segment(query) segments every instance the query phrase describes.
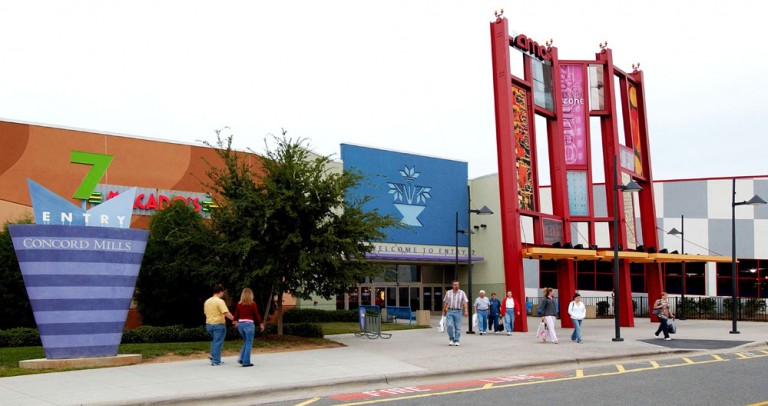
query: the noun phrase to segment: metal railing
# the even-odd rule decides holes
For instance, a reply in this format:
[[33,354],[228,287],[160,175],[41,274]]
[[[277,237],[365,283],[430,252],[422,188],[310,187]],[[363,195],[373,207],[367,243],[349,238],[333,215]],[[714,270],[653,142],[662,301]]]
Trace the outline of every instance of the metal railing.
[[[732,297],[686,297],[684,301],[681,297],[670,297],[670,308],[677,318],[723,320],[732,320]],[[768,321],[768,305],[765,298],[739,298],[737,306],[738,310],[737,319],[741,321]],[[609,296],[587,297],[582,296],[582,302],[587,306],[595,306],[597,318],[610,318],[614,317],[613,299]],[[647,296],[632,296],[634,317],[649,317],[651,311]],[[527,313],[534,316],[533,309],[538,307],[541,298],[527,298],[526,305]],[[557,296],[554,300],[557,304]]]

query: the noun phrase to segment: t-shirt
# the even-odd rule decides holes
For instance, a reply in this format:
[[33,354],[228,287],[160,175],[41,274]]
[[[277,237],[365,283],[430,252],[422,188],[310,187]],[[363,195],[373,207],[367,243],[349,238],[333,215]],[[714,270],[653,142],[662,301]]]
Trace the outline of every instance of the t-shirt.
[[228,308],[223,300],[218,297],[214,296],[206,300],[204,304],[204,312],[206,316],[206,324],[225,324],[225,318],[224,314],[229,312]]
[[476,306],[477,310],[487,310],[489,309],[490,301],[487,297],[477,297],[474,303],[474,306]]

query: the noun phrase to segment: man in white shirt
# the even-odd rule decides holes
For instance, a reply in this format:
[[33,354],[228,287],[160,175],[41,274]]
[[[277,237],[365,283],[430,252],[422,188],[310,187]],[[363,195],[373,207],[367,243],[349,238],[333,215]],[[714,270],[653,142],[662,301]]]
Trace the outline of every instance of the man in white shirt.
[[490,304],[489,298],[485,296],[485,291],[480,289],[479,293],[479,297],[475,299],[474,306],[476,315],[477,313],[478,323],[479,335],[483,335],[487,329]]
[[444,296],[443,309],[443,314],[446,318],[446,322],[449,338],[449,346],[460,346],[460,337],[462,317],[468,316],[468,298],[464,291],[460,290],[458,281],[453,281],[451,290],[447,291]]

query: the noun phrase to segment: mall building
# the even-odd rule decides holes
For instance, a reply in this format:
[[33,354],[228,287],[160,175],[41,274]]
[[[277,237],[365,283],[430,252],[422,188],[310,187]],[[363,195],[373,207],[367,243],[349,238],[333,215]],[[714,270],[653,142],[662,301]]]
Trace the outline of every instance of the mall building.
[[[498,175],[469,179],[467,162],[342,143],[334,170],[360,170],[365,176],[355,194],[372,196],[368,207],[398,218],[404,227],[392,230],[384,242],[377,243],[370,259],[384,264],[387,270],[381,277],[365,280],[331,300],[317,299],[298,303],[299,306],[327,309],[352,309],[369,304],[409,306],[414,310],[441,310],[442,295],[454,279],[460,280],[464,289],[468,289],[471,262],[472,291],[505,292]],[[204,216],[213,202],[199,180],[205,179],[206,160],[215,163],[218,158],[210,147],[0,120],[0,222],[11,222],[32,213],[26,179],[32,179],[61,196],[72,196],[92,167],[72,160],[72,151],[111,155],[114,159],[91,196],[93,205],[128,187],[138,187],[132,222],[134,228],[147,228],[150,216],[175,200],[183,200]],[[679,252],[691,255],[730,257],[733,178],[654,181],[659,251]],[[768,298],[768,206],[735,207],[738,268],[738,296],[745,298]],[[708,296],[732,296],[731,262],[662,262],[663,288],[673,295]],[[613,286],[612,263],[604,259],[574,261],[576,288],[583,296],[608,297]],[[523,262],[526,297],[537,298],[541,287],[558,287],[558,275],[554,261],[527,257]],[[768,175],[736,178],[736,200],[745,200],[755,194],[768,198]],[[647,295],[645,266],[630,266],[632,296]],[[595,216],[608,217],[604,184],[593,184]],[[572,224],[572,246],[589,246],[589,231],[580,224]],[[598,247],[610,247],[609,222],[595,229],[595,242]],[[534,226],[529,222],[522,222],[519,228],[525,244],[533,245]],[[550,187],[540,187],[541,212],[551,212]],[[637,227],[638,244],[642,246],[642,230]],[[674,229],[684,232],[683,237],[670,231]]]

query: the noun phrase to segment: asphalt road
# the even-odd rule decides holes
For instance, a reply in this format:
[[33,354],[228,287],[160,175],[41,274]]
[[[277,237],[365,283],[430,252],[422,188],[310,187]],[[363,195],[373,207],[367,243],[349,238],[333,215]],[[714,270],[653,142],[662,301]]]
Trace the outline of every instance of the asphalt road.
[[549,405],[669,405],[768,405],[768,384],[766,379],[768,368],[768,349],[692,356],[591,366],[582,369],[524,373],[515,370],[508,375],[491,376],[448,382],[405,385],[312,397],[272,404],[304,406],[395,404],[400,405]]

